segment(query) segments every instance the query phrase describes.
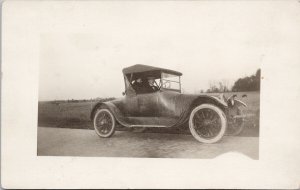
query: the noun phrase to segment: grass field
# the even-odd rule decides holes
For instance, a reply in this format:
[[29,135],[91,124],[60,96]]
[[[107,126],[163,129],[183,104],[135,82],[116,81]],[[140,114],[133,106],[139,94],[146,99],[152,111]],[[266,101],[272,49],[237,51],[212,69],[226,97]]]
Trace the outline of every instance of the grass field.
[[[67,128],[88,129],[92,129],[92,123],[90,120],[90,114],[92,107],[96,102],[59,102],[50,101],[46,102],[39,102],[38,107],[38,126],[55,127]],[[245,114],[249,115],[246,122],[246,128],[243,134],[253,136],[258,136],[259,130],[259,124],[260,96],[259,92],[239,92],[234,94],[238,94],[238,98],[245,102],[248,106],[244,111]],[[247,98],[241,98],[242,94],[247,94]],[[228,98],[232,93],[224,93]],[[165,130],[167,132],[172,132],[172,128],[171,130]],[[164,130],[157,130],[161,132]],[[154,131],[151,130],[151,132],[156,132]]]

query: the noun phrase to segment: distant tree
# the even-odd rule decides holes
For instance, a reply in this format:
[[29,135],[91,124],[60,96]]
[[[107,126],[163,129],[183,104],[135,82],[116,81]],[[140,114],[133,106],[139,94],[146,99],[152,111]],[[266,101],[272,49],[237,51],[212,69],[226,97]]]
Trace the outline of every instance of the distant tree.
[[260,91],[260,85],[261,75],[261,71],[262,70],[258,69],[255,76],[255,84],[254,88],[256,91]]
[[230,83],[226,80],[223,80],[219,82],[218,83],[214,81],[210,81],[209,86],[209,87],[206,91],[206,93],[213,93],[228,92],[230,91],[229,88],[228,84]]
[[247,76],[243,78],[239,78],[234,84],[232,88],[232,91],[236,92],[237,91],[260,91],[260,83],[261,71],[262,70],[258,69],[255,75],[250,76]]

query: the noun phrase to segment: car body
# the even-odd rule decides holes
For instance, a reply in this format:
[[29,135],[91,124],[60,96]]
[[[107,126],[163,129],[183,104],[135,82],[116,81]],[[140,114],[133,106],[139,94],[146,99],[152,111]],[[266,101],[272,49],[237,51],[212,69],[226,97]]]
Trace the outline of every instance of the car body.
[[[238,107],[246,105],[234,96],[227,99],[224,95],[215,96],[204,94],[185,94],[181,93],[181,79],[182,73],[172,70],[144,65],[139,64],[130,67],[124,68],[123,72],[125,84],[125,91],[122,98],[106,102],[99,102],[93,108],[91,114],[91,118],[94,122],[94,127],[97,133],[101,137],[108,137],[112,135],[116,127],[107,127],[109,125],[116,125],[118,124],[125,127],[134,128],[140,127],[144,128],[149,127],[180,127],[189,124],[191,132],[195,138],[201,142],[208,143],[213,143],[220,140],[227,130],[228,121],[235,121],[238,117],[240,122],[243,118]],[[214,125],[219,126],[217,131],[220,133],[212,138],[201,137],[193,125],[194,120],[199,117],[201,111],[203,119],[198,119],[201,124],[212,127],[213,123],[209,123],[213,117],[217,118]],[[104,129],[103,133],[97,128],[102,124],[107,128],[106,134]],[[102,117],[102,120],[97,123],[97,117]],[[210,127],[205,132],[209,134]],[[102,116],[96,114],[101,111]],[[242,128],[240,123],[238,129]],[[236,109],[236,113],[232,114]],[[194,114],[193,118],[190,114]],[[104,123],[110,121],[109,124]]]

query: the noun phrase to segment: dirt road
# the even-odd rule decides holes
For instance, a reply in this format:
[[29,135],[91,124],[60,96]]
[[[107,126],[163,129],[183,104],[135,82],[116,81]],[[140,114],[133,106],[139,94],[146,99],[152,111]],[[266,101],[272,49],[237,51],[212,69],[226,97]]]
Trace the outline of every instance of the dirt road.
[[200,158],[205,159],[214,158],[226,152],[236,152],[241,153],[253,159],[258,159],[258,148],[259,144],[258,137],[235,137],[225,136],[219,143],[213,144],[202,144],[195,140],[191,135],[175,134],[143,133],[124,132],[118,131],[110,138],[99,138],[93,130],[72,129],[54,128],[38,127],[38,144],[37,151],[39,156],[87,156],[110,157],[131,157],[164,158]]

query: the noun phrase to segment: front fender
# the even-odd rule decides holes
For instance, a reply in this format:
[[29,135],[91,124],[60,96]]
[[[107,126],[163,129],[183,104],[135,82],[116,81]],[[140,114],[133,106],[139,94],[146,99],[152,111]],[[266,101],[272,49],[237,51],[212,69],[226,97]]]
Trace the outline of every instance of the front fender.
[[237,99],[234,97],[232,98],[228,98],[227,103],[229,106],[230,107],[247,107],[247,104],[242,101]]
[[218,97],[220,98],[213,96],[208,96],[213,99],[214,99],[217,104],[219,104],[225,108],[228,107],[228,106],[223,97],[223,96]]
[[234,103],[235,105],[239,107],[243,106],[246,107],[247,107],[247,104],[240,100],[236,99],[235,98]]
[[217,97],[206,95],[202,95],[193,99],[193,101],[188,105],[186,105],[186,108],[182,111],[179,119],[176,124],[172,125],[174,126],[178,126],[182,125],[188,121],[190,114],[195,107],[205,103],[212,104],[218,107],[225,112],[225,111],[228,107],[227,103]]
[[206,95],[204,96],[200,96],[194,100],[194,101],[191,108],[195,107],[193,106],[198,106],[198,105],[206,103],[211,104],[213,104],[220,108],[224,111],[227,107],[228,109],[228,105],[225,101],[222,96],[219,97]]
[[229,119],[232,118],[244,118],[242,119],[246,118],[246,116],[244,112],[244,109],[241,109],[241,107],[247,107],[246,103],[243,102],[243,101],[236,99],[229,99],[228,102],[229,107],[228,108],[226,114]]

